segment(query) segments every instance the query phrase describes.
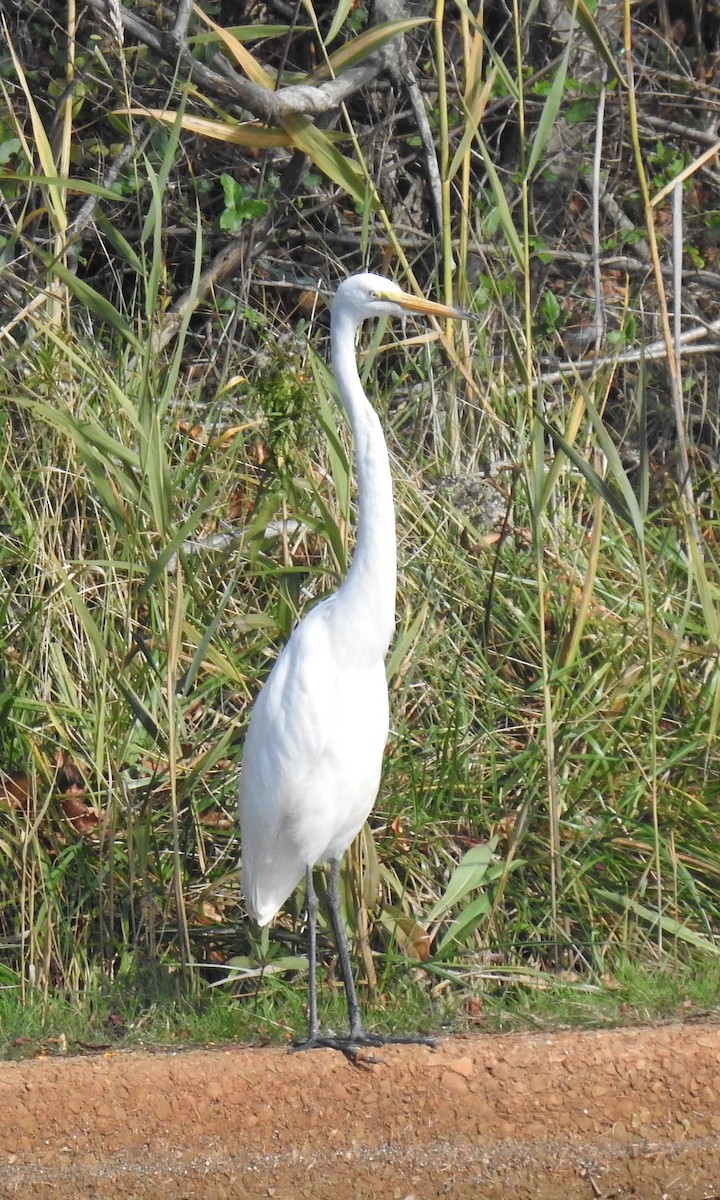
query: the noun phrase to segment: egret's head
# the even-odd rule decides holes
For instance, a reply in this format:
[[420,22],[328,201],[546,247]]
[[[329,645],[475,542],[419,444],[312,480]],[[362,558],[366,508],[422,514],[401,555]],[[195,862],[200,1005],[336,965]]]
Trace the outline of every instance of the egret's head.
[[469,314],[459,309],[436,303],[406,293],[393,281],[373,273],[360,273],[347,278],[339,285],[332,303],[332,315],[349,319],[358,326],[364,320],[383,316],[402,317],[412,313],[446,318],[467,319]]

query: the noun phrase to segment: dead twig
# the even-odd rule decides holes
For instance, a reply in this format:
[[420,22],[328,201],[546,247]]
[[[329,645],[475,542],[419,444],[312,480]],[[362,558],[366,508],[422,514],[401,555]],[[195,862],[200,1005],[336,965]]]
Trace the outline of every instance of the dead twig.
[[[295,115],[319,116],[338,108],[355,93],[378,77],[385,69],[387,58],[386,49],[378,51],[362,63],[319,85],[299,84],[272,91],[239,76],[222,55],[215,56],[220,69],[216,71],[197,61],[191,54],[184,37],[179,37],[175,31],[163,31],[150,24],[136,13],[122,6],[112,8],[119,14],[124,30],[145,44],[165,60],[174,64],[179,61],[193,81],[227,100],[228,93],[256,118],[270,125],[277,125],[285,118]],[[89,7],[109,20],[109,0],[87,0]]]
[[[645,361],[656,361],[668,358],[668,346],[664,338],[648,344],[619,354],[611,354],[599,357],[595,355],[579,360],[567,360],[561,363],[552,371],[536,376],[533,382],[536,387],[540,382],[546,385],[564,382],[569,375],[581,376],[609,366],[613,367]],[[682,356],[704,354],[720,353],[720,341],[701,342],[702,338],[714,335],[720,335],[720,319],[687,331],[678,338],[677,347]]]
[[[408,59],[404,35],[393,40],[387,48],[387,69],[395,86],[406,91],[423,149],[423,162],[427,181],[433,225],[437,234],[442,229],[442,190],[441,177],[434,137],[430,125],[422,93]],[[396,0],[382,0],[381,11],[377,15],[384,21],[398,20],[407,16],[404,5]]]

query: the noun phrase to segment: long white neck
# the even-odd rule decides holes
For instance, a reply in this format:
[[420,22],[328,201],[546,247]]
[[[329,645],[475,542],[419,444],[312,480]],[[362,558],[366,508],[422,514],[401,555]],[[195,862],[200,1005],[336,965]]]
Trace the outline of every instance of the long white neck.
[[395,620],[396,569],[396,541],[392,481],[387,449],[379,418],[364,393],[357,368],[355,346],[356,323],[339,312],[334,312],[331,324],[331,345],[332,363],[342,402],[347,413],[353,435],[358,489],[358,523],[355,548],[348,574],[340,590],[343,598],[343,611],[352,605],[355,619],[364,630],[363,639],[372,631],[375,643],[369,652],[385,654],[392,638]]

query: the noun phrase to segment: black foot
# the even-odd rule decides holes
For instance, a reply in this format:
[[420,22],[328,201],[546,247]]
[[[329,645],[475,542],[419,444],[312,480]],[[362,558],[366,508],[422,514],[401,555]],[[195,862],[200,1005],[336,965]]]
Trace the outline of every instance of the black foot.
[[418,1044],[434,1047],[437,1039],[428,1035],[387,1035],[367,1033],[364,1030],[355,1035],[333,1036],[322,1034],[314,1035],[305,1040],[294,1043],[290,1048],[291,1052],[328,1048],[336,1050],[344,1054],[353,1064],[358,1065],[378,1063],[383,1060],[370,1056],[361,1056],[360,1052],[365,1049],[397,1044]]

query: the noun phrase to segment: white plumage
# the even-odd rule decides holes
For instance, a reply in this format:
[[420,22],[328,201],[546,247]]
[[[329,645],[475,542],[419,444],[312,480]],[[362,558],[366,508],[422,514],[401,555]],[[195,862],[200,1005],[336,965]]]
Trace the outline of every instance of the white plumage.
[[255,704],[245,743],[241,781],[242,889],[249,912],[262,926],[270,921],[304,876],[307,866],[341,857],[367,819],[379,786],[383,750],[388,733],[388,698],[382,649],[371,654],[364,650],[361,637],[353,647],[342,628],[342,605],[338,611],[340,593],[319,604],[300,622],[276,663]]
[[[355,334],[363,319],[416,312],[443,317],[466,317],[461,311],[407,295],[394,283],[374,274],[359,274],[340,283],[331,310],[332,367],[353,434],[358,485],[358,525],[355,549],[348,574],[338,591],[311,610],[297,626],[277,660],[254,705],[246,735],[239,792],[242,851],[241,885],[248,911],[263,926],[270,921],[304,876],[309,917],[310,973],[310,1030],[305,1046],[332,1046],[345,1050],[386,1040],[363,1031],[337,896],[339,861],[368,817],[377,794],[388,731],[388,696],[384,660],[393,634],[396,581],[395,519],[388,454],[380,422],[362,389],[355,357]],[[342,965],[351,1024],[350,1038],[319,1037],[315,993],[315,922],[317,904],[312,885],[312,867],[327,860],[331,866],[329,893],[331,914]]]

